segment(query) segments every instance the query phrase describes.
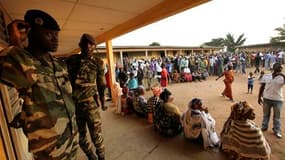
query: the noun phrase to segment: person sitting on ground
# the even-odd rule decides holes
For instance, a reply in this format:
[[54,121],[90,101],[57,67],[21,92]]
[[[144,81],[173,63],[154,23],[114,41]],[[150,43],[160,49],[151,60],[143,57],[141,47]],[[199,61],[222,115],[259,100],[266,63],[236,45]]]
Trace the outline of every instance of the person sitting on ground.
[[209,74],[207,70],[204,70],[201,75],[201,77],[203,80],[207,80],[207,79],[209,76]]
[[165,89],[164,89],[162,93],[160,94],[160,98],[162,101],[162,103],[155,109],[154,116],[154,125],[156,130],[161,134],[167,136],[174,136],[179,134],[182,130],[182,126],[180,121],[180,117],[181,113],[178,107],[178,106],[173,103],[173,99],[174,99],[171,92],[169,90]]
[[189,102],[188,106],[188,110],[184,113],[183,114],[181,118],[181,122],[184,130],[184,135],[185,137],[197,142],[202,143],[202,141],[205,149],[206,149],[210,147],[218,146],[219,144],[219,138],[215,130],[215,121],[212,117],[208,112],[208,108],[204,107],[203,108],[202,100],[198,98],[194,98]]
[[148,119],[148,123],[151,124],[153,123],[153,115],[155,110],[158,105],[160,105],[160,99],[159,97],[162,91],[162,88],[161,88],[159,83],[156,83],[155,85],[151,87],[152,93],[153,91],[153,96],[148,99],[147,104],[147,109]]
[[191,82],[192,81],[192,77],[191,72],[189,67],[187,67],[183,69],[183,73],[182,74],[184,82]]
[[180,82],[180,75],[177,70],[174,70],[173,75],[173,79],[172,77],[174,83],[175,81],[176,83]]
[[135,77],[133,72],[130,73],[130,78],[127,83],[127,85],[130,91],[136,92],[135,91],[138,87],[138,82],[136,78]]
[[145,89],[141,86],[139,86],[137,90],[138,94],[139,95],[135,97],[133,102],[134,104],[133,103],[135,113],[139,116],[142,117],[146,117],[147,115],[147,100],[144,96],[145,92]]
[[235,160],[238,159],[265,160],[270,160],[271,149],[262,132],[260,128],[256,124],[253,120],[255,119],[255,114],[253,108],[248,102],[244,101],[244,102],[235,103],[231,108],[231,113],[227,120],[224,124],[221,134],[221,149],[229,155],[231,159]]
[[201,75],[198,71],[195,71],[195,73],[194,71],[192,75],[193,81],[196,81],[197,80],[201,82]]

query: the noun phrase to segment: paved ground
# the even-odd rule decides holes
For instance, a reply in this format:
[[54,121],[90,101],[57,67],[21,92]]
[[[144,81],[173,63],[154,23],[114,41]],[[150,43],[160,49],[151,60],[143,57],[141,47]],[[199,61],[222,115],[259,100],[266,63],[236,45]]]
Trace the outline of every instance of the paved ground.
[[[155,132],[151,125],[147,124],[146,120],[135,116],[136,115],[121,116],[114,113],[114,108],[110,107],[107,112],[102,112],[103,128],[106,150],[106,160],[190,160],[226,160],[227,158],[224,154],[217,150],[204,150],[201,145],[194,144],[188,140],[184,139],[182,134],[173,138],[168,138],[162,137]],[[227,99],[220,96],[224,86],[222,79],[215,81],[215,77],[210,77],[207,81],[186,83],[182,83],[170,84],[168,88],[172,92],[175,97],[174,103],[176,103],[182,111],[186,110],[188,102],[194,97],[198,97],[203,99],[204,104],[208,107],[211,114],[215,119],[217,123],[216,128],[219,134],[223,125],[230,112],[230,106],[233,104]],[[262,107],[257,104],[257,97],[259,85],[256,79],[255,81],[253,94],[247,94],[247,75],[243,75],[237,72],[233,86],[233,92],[235,101],[246,100],[255,107],[256,118],[255,120],[258,125],[261,124],[262,114]],[[272,131],[270,130],[264,133],[270,144],[272,149],[272,160],[285,160],[285,137],[282,139],[278,139],[274,136]],[[82,160],[86,159],[83,153],[81,152],[78,159]],[[282,124],[285,124],[284,111],[282,113]],[[147,92],[146,97],[150,97],[151,93]],[[272,128],[272,117],[270,123],[270,128]],[[283,126],[283,135],[285,136],[284,128]]]

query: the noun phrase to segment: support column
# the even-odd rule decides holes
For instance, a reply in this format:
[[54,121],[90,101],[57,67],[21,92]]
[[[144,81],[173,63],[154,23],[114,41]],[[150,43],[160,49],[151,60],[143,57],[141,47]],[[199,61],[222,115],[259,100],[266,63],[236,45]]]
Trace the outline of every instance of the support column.
[[148,50],[146,49],[145,52],[145,56],[147,60],[148,58]]
[[121,49],[120,51],[120,61],[123,68],[123,53]]
[[112,42],[113,41],[109,40],[105,42],[106,44],[107,58],[109,66],[108,64],[109,69],[108,67],[108,69],[110,74],[110,82],[111,92],[112,98],[112,102],[116,102],[115,101],[117,97],[114,95],[114,91],[115,75],[115,69],[114,62],[113,53]]

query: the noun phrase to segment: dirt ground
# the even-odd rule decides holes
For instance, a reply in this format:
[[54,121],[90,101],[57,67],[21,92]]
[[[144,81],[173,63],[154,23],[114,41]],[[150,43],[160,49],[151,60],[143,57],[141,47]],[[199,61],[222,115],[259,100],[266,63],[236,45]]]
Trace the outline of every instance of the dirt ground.
[[[114,113],[115,107],[110,107],[107,112],[102,112],[104,143],[106,147],[106,159],[109,160],[184,160],[206,160],[210,159],[217,160],[224,160],[228,159],[225,155],[218,150],[204,150],[202,146],[185,139],[182,134],[172,138],[162,137],[155,132],[151,125],[147,124],[146,119],[139,118],[134,115],[121,116]],[[221,94],[224,88],[223,77],[216,82],[215,77],[209,77],[208,80],[200,82],[178,83],[171,84],[167,87],[173,94],[175,98],[174,102],[178,105],[181,111],[185,111],[188,103],[192,98],[197,97],[202,99],[205,106],[209,107],[209,111],[216,121],[216,129],[218,133],[220,133],[223,125],[230,112],[230,108],[233,103],[226,98],[222,97]],[[233,94],[235,102],[246,100],[254,107],[256,115],[255,122],[260,126],[262,118],[262,107],[257,102],[259,86],[257,79],[258,75],[257,74],[254,84],[254,89],[252,94],[247,94],[247,74],[235,73],[235,80],[233,83]],[[271,160],[285,160],[285,137],[283,139],[277,139],[274,135],[271,129],[263,133],[264,134],[271,146],[272,151]],[[283,110],[282,114],[283,134],[285,136],[284,129],[285,120]],[[81,152],[79,159],[84,159],[85,155]],[[269,128],[272,128],[272,118],[271,116]],[[151,93],[147,91],[146,98],[150,97]],[[253,69],[249,69],[251,72]]]

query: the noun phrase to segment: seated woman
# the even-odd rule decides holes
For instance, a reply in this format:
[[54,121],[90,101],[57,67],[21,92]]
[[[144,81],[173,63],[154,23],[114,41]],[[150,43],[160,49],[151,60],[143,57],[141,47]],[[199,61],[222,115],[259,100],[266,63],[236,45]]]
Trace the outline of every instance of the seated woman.
[[192,77],[191,72],[189,67],[187,67],[183,69],[183,73],[182,74],[184,82],[191,82],[192,81]]
[[172,95],[171,97],[171,92],[166,89],[165,88],[161,94],[160,93],[160,98],[162,101],[162,103],[155,109],[154,116],[154,125],[156,130],[163,135],[168,136],[173,136],[177,135],[182,132],[182,127],[180,121],[180,117],[181,113],[179,109],[176,105],[172,103],[173,99]]
[[261,130],[255,123],[253,120],[255,117],[254,111],[251,105],[246,102],[240,102],[235,104],[231,108],[231,113],[224,125],[221,134],[221,149],[229,155],[232,160],[241,159],[262,160],[266,160],[270,159],[271,149],[263,134]]
[[138,94],[139,95],[135,97],[133,102],[134,104],[133,103],[134,110],[137,115],[141,117],[146,117],[147,115],[147,100],[144,96],[145,92],[144,88],[141,86],[139,86],[137,90]]
[[180,82],[180,75],[177,70],[174,70],[173,75],[172,73],[172,78],[173,82],[177,82],[176,83]]
[[153,124],[153,117],[155,109],[160,105],[160,99],[159,97],[162,91],[162,88],[161,88],[159,83],[155,83],[157,84],[154,84],[151,88],[153,95],[153,96],[148,99],[147,104],[148,121],[149,124]]
[[214,147],[219,145],[219,138],[215,130],[215,121],[212,117],[208,112],[208,109],[204,107],[203,106],[201,99],[195,98],[194,98],[189,102],[188,106],[188,110],[182,115],[181,120],[184,131],[184,135],[185,137],[195,141],[203,143],[205,149],[209,148],[210,147]]
[[127,85],[130,91],[134,92],[135,94],[135,92],[138,87],[138,82],[136,78],[135,77],[133,72],[130,73],[130,78],[127,83]]
[[201,77],[204,81],[205,80],[209,77],[209,74],[207,70],[204,70],[201,75]]
[[193,81],[197,81],[195,80],[201,81],[201,73],[199,71],[195,71],[194,73],[193,71],[192,77]]

